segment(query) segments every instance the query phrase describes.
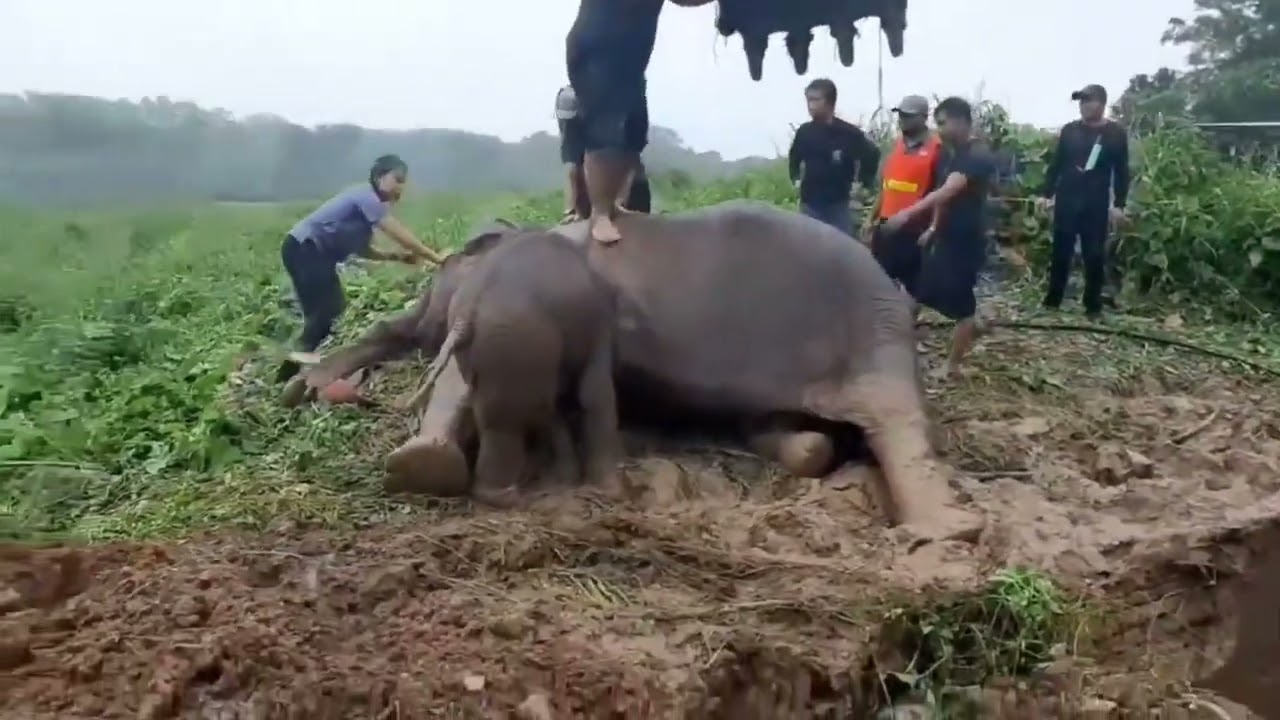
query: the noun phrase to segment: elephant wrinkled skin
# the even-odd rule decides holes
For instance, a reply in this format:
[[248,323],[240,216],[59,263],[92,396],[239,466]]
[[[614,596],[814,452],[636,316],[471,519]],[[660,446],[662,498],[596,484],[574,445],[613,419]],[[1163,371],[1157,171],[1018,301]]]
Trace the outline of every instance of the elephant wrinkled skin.
[[[616,245],[586,244],[590,264],[616,293],[617,384],[640,396],[696,411],[732,413],[749,419],[791,413],[858,425],[883,471],[890,519],[925,537],[974,537],[983,525],[978,517],[956,507],[943,469],[932,453],[918,377],[911,305],[864,246],[820,222],[792,212],[752,202],[736,201],[680,214],[619,217],[624,240]],[[331,355],[305,376],[316,387],[362,366],[419,347],[434,354],[445,334],[444,321],[429,320],[455,281],[446,268],[417,306],[373,328],[362,340]],[[517,237],[519,233],[498,231],[473,240],[458,256],[460,269],[489,246]],[[587,226],[580,222],[554,230],[585,244]],[[759,444],[777,447],[777,442],[766,438]]]
[[[501,505],[514,496],[517,483],[530,472],[526,442],[530,437],[552,448],[554,476],[561,482],[603,484],[613,474],[621,454],[613,376],[613,291],[591,270],[583,245],[546,231],[515,233],[477,257],[476,266],[467,274],[445,264],[441,276],[457,275],[459,282],[447,309],[448,331],[418,395],[425,396],[453,358],[469,392],[479,446],[473,493],[482,500]],[[410,456],[402,455],[388,467],[406,485],[422,475]],[[559,410],[566,402],[580,412],[581,464],[567,419]]]

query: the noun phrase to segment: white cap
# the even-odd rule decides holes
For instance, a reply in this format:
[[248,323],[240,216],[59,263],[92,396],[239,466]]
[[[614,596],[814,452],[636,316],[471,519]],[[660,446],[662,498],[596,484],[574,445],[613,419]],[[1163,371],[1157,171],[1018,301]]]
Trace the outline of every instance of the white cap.
[[556,118],[560,120],[566,120],[575,118],[578,111],[578,104],[576,94],[572,87],[567,85],[560,89],[556,97],[555,110]]

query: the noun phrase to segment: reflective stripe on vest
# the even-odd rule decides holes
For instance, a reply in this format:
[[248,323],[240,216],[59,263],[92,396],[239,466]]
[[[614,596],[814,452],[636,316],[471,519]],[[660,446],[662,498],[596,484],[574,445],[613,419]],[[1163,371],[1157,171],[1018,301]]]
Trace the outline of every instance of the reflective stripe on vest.
[[887,218],[897,214],[922,198],[931,183],[940,148],[940,140],[935,136],[930,136],[919,149],[909,152],[903,139],[899,138],[885,164],[881,196],[881,219]]

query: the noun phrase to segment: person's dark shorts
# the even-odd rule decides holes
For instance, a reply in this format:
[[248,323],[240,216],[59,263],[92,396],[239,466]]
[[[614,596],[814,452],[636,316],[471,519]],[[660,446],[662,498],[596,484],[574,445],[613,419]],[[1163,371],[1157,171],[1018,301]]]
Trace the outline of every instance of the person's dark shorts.
[[919,245],[920,232],[913,230],[902,230],[891,234],[886,232],[881,225],[876,225],[872,237],[872,253],[890,278],[901,284],[906,291],[915,296],[922,263],[922,250]]
[[934,310],[951,320],[958,321],[974,317],[977,307],[975,290],[986,259],[984,237],[980,234],[975,237],[961,236],[945,237],[935,237],[922,252],[920,271],[914,296],[921,304]]
[[579,102],[579,115],[583,125],[585,151],[590,152],[605,150],[617,150],[639,154],[647,147],[650,123],[647,104],[645,70],[641,64],[610,57],[604,52],[589,53],[585,52],[578,55],[569,65],[569,79]]

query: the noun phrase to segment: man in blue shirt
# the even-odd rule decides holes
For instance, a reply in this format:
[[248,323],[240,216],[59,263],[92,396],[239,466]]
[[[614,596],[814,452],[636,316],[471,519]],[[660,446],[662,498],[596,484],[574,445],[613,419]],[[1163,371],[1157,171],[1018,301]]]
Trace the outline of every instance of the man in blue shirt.
[[939,165],[935,190],[910,207],[885,221],[888,231],[896,231],[914,219],[931,214],[932,222],[920,240],[926,249],[918,284],[917,301],[956,322],[947,370],[948,376],[958,373],[962,361],[981,331],[976,315],[976,284],[986,258],[986,208],[991,185],[995,175],[995,166],[988,150],[976,144],[973,138],[973,114],[971,105],[962,98],[952,97],[941,102],[934,111],[939,133],[948,150]]

